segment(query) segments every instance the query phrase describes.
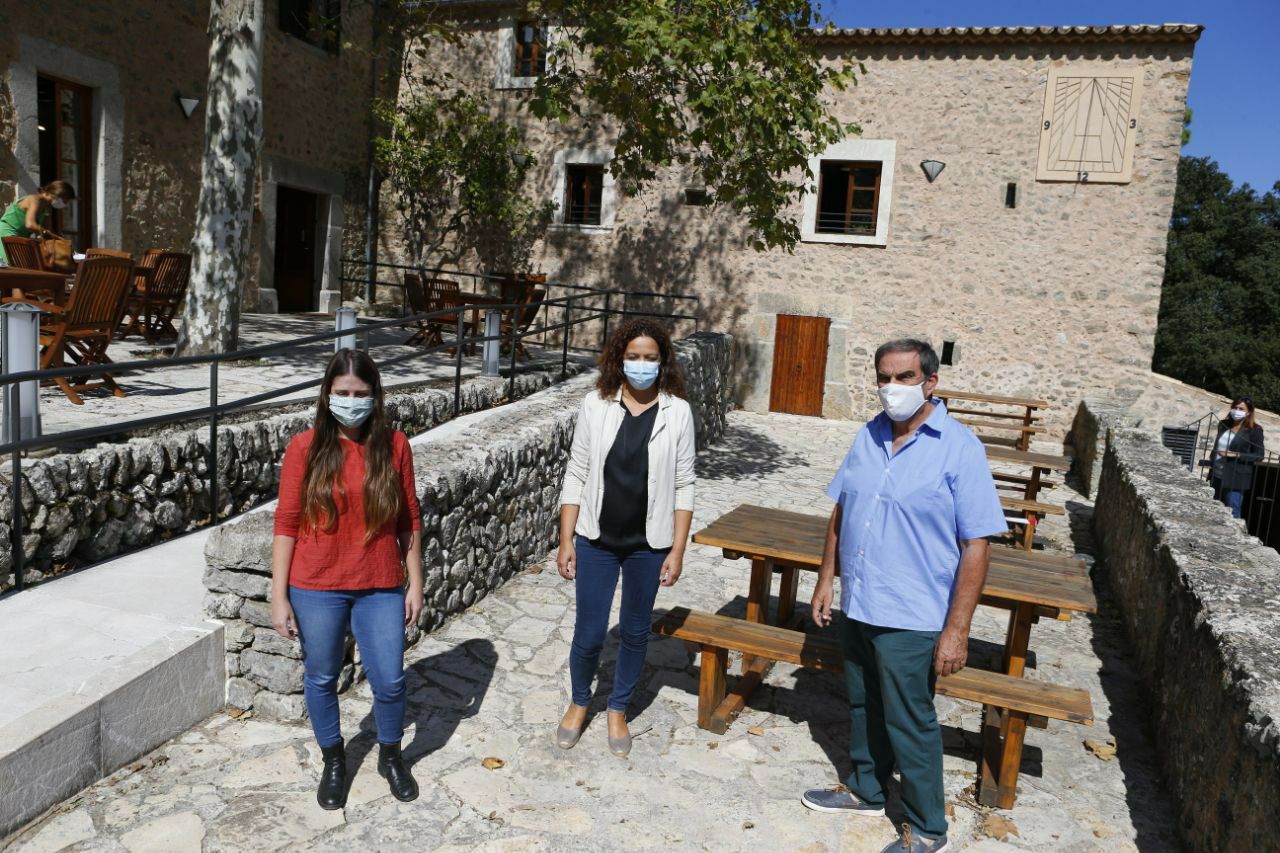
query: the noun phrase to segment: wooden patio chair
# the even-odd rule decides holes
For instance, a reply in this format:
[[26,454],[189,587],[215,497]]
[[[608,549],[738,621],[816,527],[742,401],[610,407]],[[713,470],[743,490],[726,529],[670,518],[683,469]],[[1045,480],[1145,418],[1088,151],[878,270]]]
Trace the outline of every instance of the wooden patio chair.
[[85,251],[86,258],[101,257],[106,257],[126,259],[132,260],[132,256],[130,253],[120,250],[92,247]]
[[[40,370],[63,367],[68,362],[84,365],[112,364],[106,351],[120,322],[131,286],[134,265],[130,259],[99,256],[85,259],[79,266],[72,291],[64,307],[23,298],[5,298],[2,302],[23,302],[36,305],[47,313],[40,330],[41,357]],[[126,394],[108,373],[98,378],[60,377],[53,380],[74,405],[84,404],[78,392],[104,387],[120,398]]]
[[31,238],[15,237],[0,237],[9,266],[40,271],[43,270],[43,263],[39,251],[37,241]]
[[172,321],[180,310],[188,288],[192,259],[190,254],[152,249],[146,253],[138,268],[147,272],[139,275],[126,303],[125,315],[128,319],[120,333],[121,338],[132,334],[142,334],[149,344],[161,338],[176,337],[178,332]]
[[[416,314],[435,312],[462,305],[459,282],[446,279],[422,279],[414,274],[405,274],[406,290],[412,310]],[[456,328],[457,314],[446,314],[424,321],[419,321],[418,328],[405,343],[410,344],[419,343],[427,347],[443,344],[443,332],[445,328]]]
[[[508,304],[512,303],[521,304],[521,308],[503,311],[500,332],[503,337],[502,342],[503,352],[509,352],[508,337],[512,332],[512,323],[516,325],[517,336],[530,328],[535,321],[545,295],[545,289],[518,282],[503,283],[503,303]],[[516,338],[516,357],[528,359],[530,355],[522,339]]]

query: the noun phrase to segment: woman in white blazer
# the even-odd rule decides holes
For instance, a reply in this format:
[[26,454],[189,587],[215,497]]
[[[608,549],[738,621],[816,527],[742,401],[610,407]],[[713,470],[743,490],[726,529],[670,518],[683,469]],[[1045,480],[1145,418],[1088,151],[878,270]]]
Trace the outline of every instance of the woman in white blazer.
[[608,742],[614,755],[627,756],[632,745],[625,713],[643,665],[658,586],[674,586],[680,575],[694,507],[695,434],[690,407],[684,397],[683,378],[669,334],[654,320],[639,318],[625,322],[609,339],[600,357],[598,385],[582,400],[563,484],[558,569],[563,578],[575,581],[576,621],[570,656],[573,699],[557,730],[557,745],[568,750],[576,744],[583,729],[618,578],[622,576],[619,649],[608,707]]

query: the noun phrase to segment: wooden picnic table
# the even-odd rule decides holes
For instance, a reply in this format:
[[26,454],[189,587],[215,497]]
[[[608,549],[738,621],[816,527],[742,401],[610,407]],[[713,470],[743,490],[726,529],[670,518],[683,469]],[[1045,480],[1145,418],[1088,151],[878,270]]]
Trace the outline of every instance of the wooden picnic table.
[[[780,570],[781,580],[777,612],[773,624],[784,626],[791,624],[795,615],[799,571],[816,571],[820,565],[826,536],[827,517],[744,504],[725,514],[692,537],[692,542],[721,548],[727,559],[747,558],[752,560],[745,619],[752,622],[768,624],[768,606],[775,567]],[[1097,613],[1097,604],[1088,575],[1084,570],[1074,571],[1059,558],[1001,546],[991,546],[991,558],[980,603],[1011,610],[1001,671],[1012,676],[1023,675],[1031,628],[1040,607],[1069,612]],[[762,678],[766,663],[743,657],[743,677]]]
[[[1050,406],[1046,400],[938,389],[934,391],[934,396],[942,399],[947,405],[948,410],[958,421],[979,429],[1016,430],[1019,434],[1016,440],[1016,449],[1023,451],[1029,450],[1031,437],[1041,429],[1035,426],[1037,420],[1036,413]],[[952,401],[979,403],[989,406],[1006,406],[1022,410],[1019,414],[951,406]],[[1015,423],[1004,423],[1008,419]]]

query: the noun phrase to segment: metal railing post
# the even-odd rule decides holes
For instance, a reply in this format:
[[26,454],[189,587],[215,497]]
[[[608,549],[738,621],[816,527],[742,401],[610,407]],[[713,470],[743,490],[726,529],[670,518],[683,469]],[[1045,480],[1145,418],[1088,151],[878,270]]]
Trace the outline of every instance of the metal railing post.
[[[11,546],[11,567],[15,577],[15,590],[22,591],[25,586],[25,551],[23,539],[23,519],[21,497],[21,452],[15,449],[12,454],[10,538]],[[10,384],[6,390],[10,400],[10,429],[15,435],[20,427],[18,407],[18,384]]]
[[520,309],[514,309],[512,313],[511,332],[509,344],[511,353],[510,357],[508,399],[513,402],[515,398],[515,383],[517,360],[517,351],[519,340],[519,321]]
[[605,292],[603,320],[603,325],[602,338],[600,346],[602,351],[608,339],[611,312],[611,292]]
[[567,355],[569,343],[569,338],[572,327],[572,320],[571,322],[573,302],[576,297],[570,296],[566,301],[564,307],[564,318],[565,324],[562,333],[562,357],[561,378],[562,382],[567,376]]
[[215,527],[218,522],[220,497],[219,492],[217,462],[218,450],[217,420],[218,390],[218,362],[213,360],[210,364],[210,406],[212,410],[209,417],[209,472],[211,512],[210,524]]
[[[348,307],[341,307],[335,313],[335,331],[339,332],[356,329],[356,312],[354,308]],[[335,338],[335,352],[345,348],[350,349],[356,349],[356,336],[352,334]]]
[[500,311],[490,309],[485,312],[484,336],[482,362],[482,375],[486,377],[494,377],[499,376],[500,346],[499,334],[500,330]]
[[[3,368],[0,372],[12,374],[34,371],[39,368],[39,319],[44,312],[32,305],[15,303],[0,307],[0,350],[3,360]],[[39,396],[39,380],[28,380],[11,386],[18,393],[3,395],[10,414],[0,430],[2,439],[10,442],[37,437],[40,433]]]
[[453,417],[457,417],[459,413],[462,364],[464,341],[463,342],[464,314],[460,310],[457,315],[457,325],[455,341],[455,367],[453,409]]

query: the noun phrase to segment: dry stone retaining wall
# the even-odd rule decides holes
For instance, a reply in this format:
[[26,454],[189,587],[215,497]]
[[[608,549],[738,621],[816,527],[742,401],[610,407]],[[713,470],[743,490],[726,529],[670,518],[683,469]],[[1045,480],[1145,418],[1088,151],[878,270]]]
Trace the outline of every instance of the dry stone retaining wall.
[[[30,581],[59,564],[97,562],[127,550],[146,546],[207,524],[210,516],[208,477],[207,429],[193,429],[147,437],[29,462],[23,467],[22,508],[25,523],[24,550]],[[278,465],[291,438],[311,425],[313,416],[310,410],[276,415],[218,429],[219,515],[241,513],[271,498],[278,485]],[[388,396],[387,411],[395,427],[413,435],[453,418],[452,392],[426,390]],[[506,379],[480,378],[463,383],[459,401],[459,413],[483,410],[507,401],[508,383]],[[558,370],[518,374],[516,381],[516,397],[525,396],[548,386],[560,376]],[[0,542],[9,543],[11,508],[8,467],[0,472]],[[8,548],[0,550],[0,581],[12,572],[12,557]],[[581,372],[583,366],[570,362],[570,373]]]
[[[1191,849],[1220,851],[1269,848],[1280,835],[1280,569],[1280,554],[1248,535],[1223,505],[1213,500],[1210,487],[1183,468],[1157,438],[1135,430],[1103,426],[1106,445],[1093,519],[1094,531],[1151,701],[1151,716],[1168,786],[1180,803],[1180,832]],[[1090,417],[1087,402],[1081,416]]]
[[[419,622],[409,628],[406,639],[410,645],[558,546],[559,493],[580,399],[593,386],[595,373],[573,379],[489,414],[474,426],[461,423],[414,445],[414,461],[422,518],[425,607]],[[303,670],[299,646],[276,635],[271,627],[269,602],[273,513],[262,510],[212,531],[206,547],[206,612],[225,623],[229,704],[274,717],[299,720],[306,715],[301,693]],[[700,333],[678,342],[700,449],[722,437],[731,403],[730,372],[733,340],[727,335]],[[343,690],[363,674],[353,648],[339,684]]]

